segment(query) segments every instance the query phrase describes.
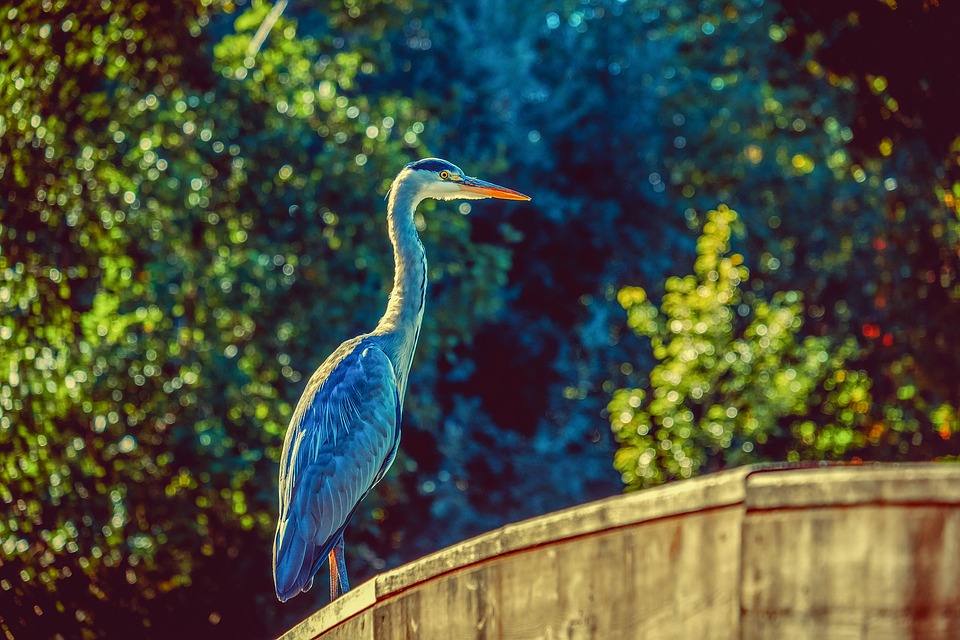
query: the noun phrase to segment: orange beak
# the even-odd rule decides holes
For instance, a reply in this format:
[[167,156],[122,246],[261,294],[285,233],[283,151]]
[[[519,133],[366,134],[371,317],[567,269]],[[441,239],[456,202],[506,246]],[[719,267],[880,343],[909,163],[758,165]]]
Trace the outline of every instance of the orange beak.
[[474,193],[487,197],[510,200],[528,201],[532,199],[528,196],[513,190],[475,178],[467,177],[459,184],[462,191]]

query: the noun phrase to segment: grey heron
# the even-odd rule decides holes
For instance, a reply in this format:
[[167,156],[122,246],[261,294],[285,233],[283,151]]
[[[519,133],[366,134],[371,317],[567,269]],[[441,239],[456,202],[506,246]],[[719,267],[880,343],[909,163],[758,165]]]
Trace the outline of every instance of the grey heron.
[[427,260],[414,221],[415,208],[427,197],[441,200],[497,198],[511,200],[530,200],[527,195],[465,175],[460,168],[443,159],[429,158],[408,164],[394,180],[388,194],[387,215],[389,237],[394,249],[395,270],[393,286],[385,312],[374,330],[343,342],[310,377],[289,424],[281,453],[279,480],[279,517],[274,545],[273,566],[276,594],[282,602],[310,589],[315,575],[326,558],[329,563],[331,601],[350,590],[344,557],[343,532],[361,500],[381,480],[393,462],[399,446],[402,408],[411,364],[419,336],[425,301],[427,274]]

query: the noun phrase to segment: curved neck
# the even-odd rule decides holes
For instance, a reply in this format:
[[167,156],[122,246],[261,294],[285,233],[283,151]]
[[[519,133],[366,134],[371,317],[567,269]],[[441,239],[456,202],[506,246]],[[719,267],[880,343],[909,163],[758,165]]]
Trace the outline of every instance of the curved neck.
[[425,301],[427,278],[427,263],[424,249],[418,235],[414,220],[414,211],[421,200],[414,185],[397,180],[391,189],[388,199],[387,211],[388,233],[394,249],[395,269],[394,282],[387,308],[373,333],[391,338],[390,356],[401,382],[401,399],[419,335]]

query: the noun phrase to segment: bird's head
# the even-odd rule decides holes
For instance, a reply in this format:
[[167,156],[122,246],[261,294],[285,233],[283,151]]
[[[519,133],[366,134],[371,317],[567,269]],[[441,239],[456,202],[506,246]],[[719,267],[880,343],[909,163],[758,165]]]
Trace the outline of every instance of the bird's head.
[[408,164],[398,177],[396,184],[401,181],[410,181],[416,185],[418,198],[430,198],[442,200],[496,198],[501,199],[529,201],[530,197],[513,190],[475,178],[466,176],[460,168],[445,160],[436,158],[427,158]]

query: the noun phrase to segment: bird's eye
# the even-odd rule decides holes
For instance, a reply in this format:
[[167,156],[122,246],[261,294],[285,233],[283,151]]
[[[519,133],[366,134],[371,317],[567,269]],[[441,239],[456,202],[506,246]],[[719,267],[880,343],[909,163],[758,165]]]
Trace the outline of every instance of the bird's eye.
[[450,177],[450,173],[448,171],[444,170],[439,173],[439,177],[444,180],[448,179]]

